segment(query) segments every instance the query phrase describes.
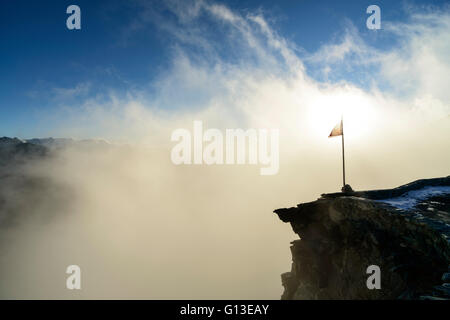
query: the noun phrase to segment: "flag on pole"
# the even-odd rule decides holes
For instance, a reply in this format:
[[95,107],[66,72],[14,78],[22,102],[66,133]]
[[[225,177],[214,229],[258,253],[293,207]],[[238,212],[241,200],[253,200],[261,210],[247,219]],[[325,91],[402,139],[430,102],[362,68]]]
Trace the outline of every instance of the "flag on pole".
[[342,119],[332,130],[329,136],[330,137],[339,136],[343,135],[343,126]]
[[342,140],[342,154],[343,174],[343,185],[342,192],[347,192],[347,189],[351,191],[351,187],[346,185],[345,178],[345,161],[344,142],[344,137],[343,120],[343,116],[342,116],[340,121],[332,130],[329,136],[330,139],[330,137],[341,136]]

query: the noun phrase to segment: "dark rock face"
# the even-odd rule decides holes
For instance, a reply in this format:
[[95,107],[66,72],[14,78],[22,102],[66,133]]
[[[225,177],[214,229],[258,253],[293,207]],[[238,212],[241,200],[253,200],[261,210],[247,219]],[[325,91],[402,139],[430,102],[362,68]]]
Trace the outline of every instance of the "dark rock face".
[[[300,236],[300,240],[296,240],[291,243],[292,267],[290,272],[282,274],[282,283],[285,289],[281,299],[429,299],[448,298],[450,286],[447,282],[450,262],[450,193],[446,192],[450,182],[450,177],[436,179],[422,180],[395,189],[363,192],[324,195],[316,201],[302,204],[292,208],[274,210],[280,219],[291,224],[294,232]],[[370,275],[365,272],[370,265],[380,266],[381,275],[381,289],[368,289],[366,282]],[[390,198],[404,196],[403,200],[414,205],[405,209],[396,207],[389,202]],[[421,192],[422,198],[418,198],[411,202],[412,191],[423,190],[431,186],[442,189],[429,189],[429,197],[426,192]]]

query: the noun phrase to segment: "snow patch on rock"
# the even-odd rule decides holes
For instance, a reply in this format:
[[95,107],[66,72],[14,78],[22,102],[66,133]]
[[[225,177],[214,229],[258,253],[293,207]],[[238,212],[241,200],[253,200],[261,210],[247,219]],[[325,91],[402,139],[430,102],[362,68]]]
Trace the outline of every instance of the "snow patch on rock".
[[410,210],[414,208],[418,203],[431,197],[450,193],[450,186],[426,186],[425,188],[410,191],[398,197],[378,200],[375,201],[386,203],[400,209],[405,210]]

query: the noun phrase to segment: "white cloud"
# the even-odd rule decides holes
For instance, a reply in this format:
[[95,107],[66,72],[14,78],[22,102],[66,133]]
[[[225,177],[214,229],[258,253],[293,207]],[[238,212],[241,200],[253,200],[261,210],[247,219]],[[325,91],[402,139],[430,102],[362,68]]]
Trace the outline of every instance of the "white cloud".
[[450,103],[450,95],[447,84],[449,79],[450,71],[450,11],[443,12],[417,13],[412,15],[411,20],[408,24],[404,23],[396,24],[392,23],[387,25],[386,30],[394,33],[400,40],[400,46],[393,50],[382,55],[381,73],[391,86],[402,92],[415,96],[430,95],[441,100],[447,104]]
[[[167,19],[160,27],[177,41],[173,53],[171,66],[159,75],[152,84],[154,94],[150,96],[134,91],[119,99],[112,91],[109,100],[91,98],[69,110],[69,117],[63,115],[59,135],[104,137],[108,139],[136,141],[161,145],[169,142],[170,132],[181,126],[189,127],[193,119],[202,119],[209,127],[274,127],[282,129],[282,135],[297,143],[311,143],[310,135],[320,134],[326,136],[326,128],[343,109],[352,110],[351,114],[359,113],[361,117],[354,129],[360,128],[357,140],[360,144],[382,125],[384,132],[401,132],[403,128],[441,119],[450,113],[449,93],[445,86],[449,81],[450,60],[445,53],[449,51],[449,13],[445,11],[440,13],[431,12],[412,15],[409,24],[383,23],[385,31],[396,35],[399,43],[390,49],[379,50],[369,45],[349,22],[341,41],[325,45],[313,54],[305,57],[295,45],[286,40],[274,30],[261,13],[239,13],[219,3],[196,1],[187,4],[172,3],[167,7],[179,21]],[[319,82],[308,76],[309,70],[303,66],[303,59],[323,70],[324,74],[331,77],[339,68],[362,69],[367,68],[363,78],[370,83],[369,87],[360,87],[351,81]],[[219,50],[222,43],[228,43],[239,58],[235,60],[222,56]],[[214,24],[223,38],[205,31],[210,24]],[[77,86],[74,90],[62,91],[68,94],[75,94],[86,87]],[[352,105],[364,100],[365,107],[358,111]],[[373,116],[369,119],[361,113],[368,112],[369,105]],[[152,17],[159,15],[152,11]],[[362,97],[355,100],[352,96]]]

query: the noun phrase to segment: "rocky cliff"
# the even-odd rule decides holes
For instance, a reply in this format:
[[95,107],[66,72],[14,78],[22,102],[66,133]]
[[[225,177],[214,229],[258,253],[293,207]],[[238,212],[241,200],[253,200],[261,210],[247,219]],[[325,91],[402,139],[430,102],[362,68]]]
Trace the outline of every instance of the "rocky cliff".
[[[292,208],[278,209],[274,211],[283,222],[290,223],[294,231],[301,239],[291,242],[292,262],[291,271],[281,275],[284,290],[282,299],[443,299],[450,297],[450,177],[421,180],[393,189],[343,193],[324,194],[316,201],[300,204]],[[366,282],[371,275],[366,272],[368,267],[373,265],[380,267],[381,289],[369,289]]]

